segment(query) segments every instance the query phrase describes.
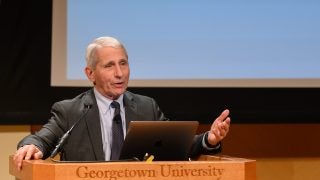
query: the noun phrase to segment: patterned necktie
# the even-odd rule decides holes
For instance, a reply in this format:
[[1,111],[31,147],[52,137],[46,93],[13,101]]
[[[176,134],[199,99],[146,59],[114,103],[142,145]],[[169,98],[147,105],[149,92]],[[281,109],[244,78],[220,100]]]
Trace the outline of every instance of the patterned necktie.
[[120,151],[121,151],[124,140],[122,122],[120,112],[120,105],[118,102],[114,101],[111,103],[111,107],[114,108],[115,108],[114,115],[112,123],[112,137],[111,156],[110,160],[118,160],[120,155]]

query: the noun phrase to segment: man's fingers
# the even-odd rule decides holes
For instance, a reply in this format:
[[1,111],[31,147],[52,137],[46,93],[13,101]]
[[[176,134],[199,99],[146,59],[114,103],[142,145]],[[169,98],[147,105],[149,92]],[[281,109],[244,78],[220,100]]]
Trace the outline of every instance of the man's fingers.
[[22,147],[20,148],[16,151],[16,152],[14,156],[14,161],[18,170],[21,170],[22,164],[22,162],[26,154],[26,150]]
[[227,131],[229,130],[231,120],[230,117],[227,117],[226,120],[221,123],[218,124],[219,129]]
[[224,110],[216,120],[218,122],[223,122],[225,120],[227,120],[225,119],[229,116],[229,112],[230,113],[228,109]]
[[208,139],[210,143],[211,144],[213,145],[219,142],[225,138],[229,130],[231,120],[229,116],[230,113],[228,109],[225,109],[220,115],[212,124],[211,128],[209,132],[209,136]]
[[14,156],[14,161],[18,170],[21,170],[22,165],[22,161],[25,160],[29,160],[33,158],[34,159],[39,159],[43,157],[43,153],[34,145],[25,145],[17,150]]
[[33,156],[36,150],[35,148],[28,148],[27,151],[26,155],[24,159],[26,160],[30,160]]
[[227,134],[229,130],[230,122],[231,121],[229,117],[227,117],[224,121],[220,123],[216,123],[211,130],[211,131],[215,136],[217,139],[222,140]]
[[41,159],[43,157],[43,153],[40,151],[38,151],[38,152],[34,154],[34,159]]
[[230,125],[231,121],[231,118],[229,117],[227,117],[224,122],[229,125]]
[[230,125],[231,120],[230,117],[227,117],[223,120],[225,121],[220,122],[217,117],[217,120],[212,124],[211,128],[212,130],[218,128],[219,130],[223,129],[228,130]]

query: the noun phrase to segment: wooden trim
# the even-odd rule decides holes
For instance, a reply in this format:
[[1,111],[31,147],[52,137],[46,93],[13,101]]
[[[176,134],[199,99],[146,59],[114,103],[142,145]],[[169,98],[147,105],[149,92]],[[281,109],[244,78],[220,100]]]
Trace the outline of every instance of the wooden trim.
[[[319,157],[320,145],[318,142],[320,138],[320,124],[232,124],[228,135],[223,142],[223,154],[237,157],[252,158],[282,157]],[[200,125],[198,131],[200,133],[209,129],[211,125]]]

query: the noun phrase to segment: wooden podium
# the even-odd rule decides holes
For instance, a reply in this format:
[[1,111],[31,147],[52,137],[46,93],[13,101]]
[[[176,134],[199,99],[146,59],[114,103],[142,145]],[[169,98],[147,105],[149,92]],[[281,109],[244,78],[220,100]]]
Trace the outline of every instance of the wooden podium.
[[256,161],[252,160],[239,158],[202,155],[195,161],[164,161],[144,162],[140,161],[134,162],[120,162],[70,163],[61,163],[53,162],[50,160],[25,160],[23,163],[22,170],[18,171],[15,167],[13,161],[13,156],[9,156],[9,170],[10,174],[21,180],[90,180],[88,179],[118,180],[183,180],[190,179],[195,180],[256,180]]

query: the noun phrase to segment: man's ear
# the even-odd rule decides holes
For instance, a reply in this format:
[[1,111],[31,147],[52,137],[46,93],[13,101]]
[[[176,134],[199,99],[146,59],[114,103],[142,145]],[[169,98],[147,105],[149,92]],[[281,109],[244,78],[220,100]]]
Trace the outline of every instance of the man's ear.
[[95,74],[93,70],[91,69],[93,68],[86,67],[85,69],[85,73],[88,79],[93,83],[95,83]]

